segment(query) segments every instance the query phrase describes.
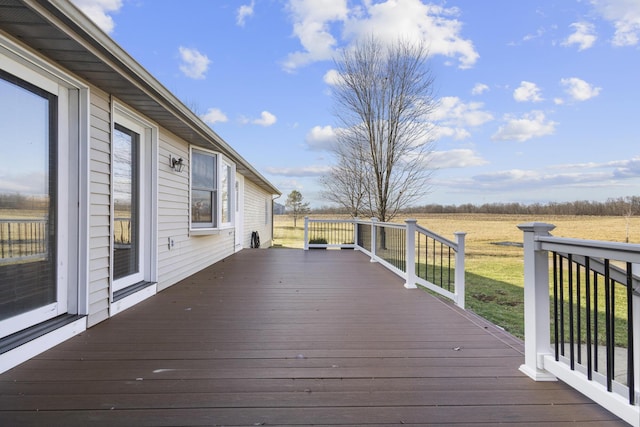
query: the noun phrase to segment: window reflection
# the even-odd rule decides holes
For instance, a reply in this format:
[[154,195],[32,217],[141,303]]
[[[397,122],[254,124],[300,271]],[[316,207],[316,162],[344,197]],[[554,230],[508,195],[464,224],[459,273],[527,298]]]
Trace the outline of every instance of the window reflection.
[[56,300],[55,266],[56,262],[55,208],[56,192],[56,135],[57,97],[0,70],[0,152],[4,154],[0,158],[0,321],[51,303]]

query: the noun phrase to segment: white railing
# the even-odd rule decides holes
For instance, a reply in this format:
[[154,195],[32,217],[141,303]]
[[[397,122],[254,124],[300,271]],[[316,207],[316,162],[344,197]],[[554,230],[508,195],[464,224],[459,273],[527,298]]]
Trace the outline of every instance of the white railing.
[[9,264],[31,260],[39,260],[46,256],[48,249],[48,245],[49,239],[46,219],[0,219],[0,264]]
[[438,235],[418,225],[416,220],[410,219],[403,224],[393,223],[383,223],[373,219],[368,221],[357,219],[334,220],[320,219],[311,219],[306,216],[304,231],[304,249],[328,248],[353,249],[358,250],[370,256],[372,262],[378,262],[401,277],[405,279],[405,288],[414,289],[421,286],[429,289],[452,300],[463,309],[465,305],[465,275],[464,264],[465,260],[464,249],[466,233],[461,232],[455,233],[456,241],[452,241]]
[[544,223],[527,223],[518,226],[524,233],[525,362],[519,369],[536,381],[551,381],[560,379],[632,425],[640,427],[640,352],[637,347],[640,343],[640,245],[553,237],[550,233],[556,226]]

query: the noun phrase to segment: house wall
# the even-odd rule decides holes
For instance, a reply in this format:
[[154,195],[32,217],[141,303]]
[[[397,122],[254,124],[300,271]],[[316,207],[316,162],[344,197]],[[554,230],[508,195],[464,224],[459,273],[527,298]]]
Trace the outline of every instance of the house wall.
[[[158,223],[158,289],[162,290],[233,253],[234,249],[234,229],[222,229],[218,234],[208,235],[190,235],[189,230],[189,147],[187,143],[169,132],[161,128],[160,133],[158,166],[159,170],[159,187],[158,196],[159,200]],[[169,155],[187,160],[187,167],[180,173],[173,171],[169,166]],[[173,247],[168,246],[171,240]]]
[[[208,266],[234,253],[235,240],[234,229],[223,229],[212,235],[191,235],[189,231],[189,143],[160,127],[158,139],[158,267],[158,290],[163,290]],[[109,318],[110,221],[110,150],[111,108],[109,95],[94,87],[90,90],[90,136],[91,140],[90,161],[90,270],[88,327]],[[257,230],[261,238],[261,247],[269,247],[272,239],[271,214],[271,196],[249,180],[245,180],[243,247],[250,248],[251,231]],[[187,160],[187,167],[179,174],[169,167],[169,155]]]
[[93,86],[90,90],[90,182],[89,231],[90,235],[89,252],[89,279],[88,288],[89,310],[87,322],[88,327],[95,325],[109,317],[110,231],[110,206],[111,200],[110,131],[111,127],[110,120],[111,112],[109,96]]
[[[26,326],[18,316],[9,319],[18,329],[44,322],[64,313],[87,315],[86,319],[63,326],[65,333],[49,334],[31,347],[42,350],[103,321],[158,291],[162,290],[234,253],[236,249],[236,227],[193,233],[189,231],[189,143],[118,101],[115,96],[93,85],[39,54],[0,33],[0,65],[10,64],[16,76],[33,74],[32,80],[42,77],[36,86],[55,82],[65,100],[69,89],[69,105],[61,101],[60,123],[69,122],[68,137],[62,131],[58,147],[61,151],[59,170],[65,170],[58,177],[61,226],[56,238],[61,247],[68,246],[62,261],[57,285],[63,297],[54,302],[59,308],[59,314],[47,308],[46,315]],[[157,286],[148,286],[134,295],[125,295],[112,306],[112,248],[113,206],[111,133],[114,121],[127,122],[129,112],[133,121],[143,122],[144,141],[140,172],[151,191],[143,192],[143,215],[149,228],[142,233],[143,241],[157,243],[141,250],[147,262],[144,268],[144,281],[157,282]],[[234,219],[242,222],[242,245],[248,249],[252,230],[260,232],[262,248],[270,246],[272,239],[272,211],[271,194],[244,178],[243,217]],[[19,347],[0,355],[0,373],[31,356]],[[178,173],[169,166],[169,155],[185,159],[187,167]],[[120,282],[114,289],[125,289],[128,284]],[[156,210],[151,217],[145,209]]]
[[261,248],[271,247],[272,241],[272,222],[273,218],[272,211],[272,196],[262,190],[255,184],[245,179],[244,231],[243,244],[244,248],[250,248],[251,234],[254,231],[258,231],[260,238]]

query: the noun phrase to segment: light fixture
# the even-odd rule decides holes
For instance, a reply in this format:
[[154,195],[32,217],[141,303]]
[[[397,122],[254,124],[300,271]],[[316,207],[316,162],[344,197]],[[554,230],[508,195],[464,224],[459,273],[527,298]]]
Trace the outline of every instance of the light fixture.
[[171,155],[170,156],[170,167],[179,173],[183,171],[185,165],[183,159],[181,158],[176,158]]

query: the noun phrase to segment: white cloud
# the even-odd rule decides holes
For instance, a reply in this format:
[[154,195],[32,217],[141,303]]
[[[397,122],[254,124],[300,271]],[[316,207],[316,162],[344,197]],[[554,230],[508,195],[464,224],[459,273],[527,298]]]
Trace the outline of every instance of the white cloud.
[[212,125],[219,122],[227,122],[228,118],[220,109],[214,108],[210,108],[207,113],[201,116],[201,119],[206,123]]
[[527,42],[541,37],[548,31],[544,28],[542,27],[537,29],[535,33],[531,33],[526,35],[523,37],[523,41]]
[[592,169],[610,170],[611,177],[619,179],[640,177],[640,156],[629,159],[609,161],[600,163],[596,162],[569,164],[564,164],[552,166],[553,169],[560,169],[565,171],[570,170],[575,170],[582,171]]
[[435,169],[456,168],[463,168],[483,165],[489,163],[471,149],[454,149],[447,151],[435,151],[429,154],[429,165]]
[[382,40],[392,42],[396,41],[399,36],[409,40],[428,42],[430,54],[458,58],[460,68],[471,68],[480,56],[475,49],[472,41],[463,39],[460,35],[463,23],[456,18],[460,15],[459,9],[454,7],[448,8],[433,4],[426,4],[419,0],[388,0],[380,3],[366,2],[363,17],[354,17],[345,24],[345,34],[357,39],[374,35]]
[[211,62],[207,56],[201,53],[196,49],[186,48],[180,45],[179,50],[180,56],[182,63],[179,67],[182,72],[188,77],[195,79],[204,79],[209,65]]
[[613,23],[615,29],[615,33],[611,43],[615,46],[632,46],[637,45],[640,41],[640,2],[633,0],[591,0],[591,3],[599,14],[605,19]]
[[593,24],[586,22],[577,22],[570,25],[575,31],[565,40],[562,43],[563,46],[567,46],[578,45],[578,50],[580,51],[585,50],[593,46],[597,38],[595,35],[595,28]]
[[472,95],[480,95],[485,92],[489,91],[489,89],[490,89],[488,85],[481,83],[476,83],[471,91]]
[[365,1],[360,5],[349,8],[346,0],[289,0],[288,8],[293,24],[293,32],[304,49],[290,54],[284,64],[284,68],[290,71],[313,62],[332,58],[340,42],[347,44],[368,37],[373,34],[382,41],[396,42],[398,37],[411,41],[426,41],[431,55],[442,55],[458,59],[460,68],[471,68],[479,58],[472,41],[461,37],[462,23],[456,19],[460,13],[457,8],[448,8],[431,4],[425,4],[419,0],[388,0],[380,2]]
[[464,103],[459,97],[444,97],[439,100],[438,104],[431,117],[436,122],[448,125],[453,125],[459,127],[476,127],[493,120],[492,114],[482,109],[485,105],[480,102],[476,102]]
[[466,129],[469,127],[478,127],[494,119],[492,114],[482,109],[485,105],[480,102],[475,102],[465,103],[457,97],[444,97],[439,100],[437,107],[429,117],[434,121],[435,125],[432,135],[436,140],[445,137],[451,137],[457,140],[469,138],[472,134]]
[[312,150],[322,151],[327,150],[331,150],[336,142],[336,134],[335,129],[328,125],[326,126],[316,126],[311,129],[308,133],[305,138],[305,142],[308,148]]
[[529,170],[517,169],[497,171],[478,175],[469,178],[455,179],[440,182],[439,184],[459,190],[466,189],[476,192],[509,191],[521,191],[525,189],[542,190],[548,193],[552,188],[557,187],[564,189],[571,188],[581,189],[586,188],[604,187],[610,190],[614,186],[620,186],[624,180],[640,178],[640,156],[626,160],[619,160],[599,163],[563,164],[549,166],[545,169]]
[[263,111],[260,118],[253,120],[252,123],[258,125],[262,126],[267,127],[271,126],[276,123],[277,119],[277,117],[273,114],[267,111]]
[[[296,180],[294,179],[287,179],[283,180],[280,180],[277,184],[277,188],[278,188],[284,193],[282,194],[286,194],[291,190],[300,190],[304,189],[304,185]],[[281,199],[281,201],[283,204],[285,199]]]
[[585,101],[599,95],[601,88],[595,87],[583,80],[575,77],[570,78],[565,78],[561,79],[560,84],[565,87],[565,91],[573,100],[580,101]]
[[72,0],[72,2],[100,28],[107,33],[111,33],[114,29],[115,25],[113,18],[108,14],[114,13],[120,10],[122,6],[122,0]]
[[516,101],[521,102],[539,102],[543,100],[540,94],[540,90],[536,84],[531,82],[526,81],[522,81],[519,87],[514,90],[513,97]]
[[506,124],[499,127],[498,131],[492,136],[492,140],[516,141],[521,142],[534,138],[554,134],[556,123],[552,121],[547,121],[543,112],[539,111],[532,111],[531,113],[525,114],[520,118],[509,116],[505,116]]
[[268,167],[265,169],[268,174],[277,175],[291,177],[313,177],[326,175],[331,169],[331,167],[327,165],[311,165],[313,166],[299,167],[285,167],[281,168],[275,167]]
[[238,8],[237,13],[236,24],[239,26],[244,27],[246,18],[252,16],[254,12],[255,1],[253,0],[247,5],[243,5]]
[[337,42],[330,30],[330,23],[337,21],[344,21],[348,14],[347,0],[325,0],[320,2],[312,0],[289,0],[287,7],[293,22],[293,33],[299,40],[304,50],[292,53],[288,57],[284,64],[285,70],[292,71],[299,67],[306,65],[312,62],[331,59]]
[[462,128],[457,128],[446,126],[441,126],[435,125],[429,134],[434,140],[438,140],[447,137],[452,138],[455,140],[463,140],[471,137],[471,133],[467,130]]
[[340,73],[336,70],[334,69],[330,69],[332,70],[327,71],[323,77],[323,81],[327,84],[331,86],[334,86],[340,83],[341,79]]

